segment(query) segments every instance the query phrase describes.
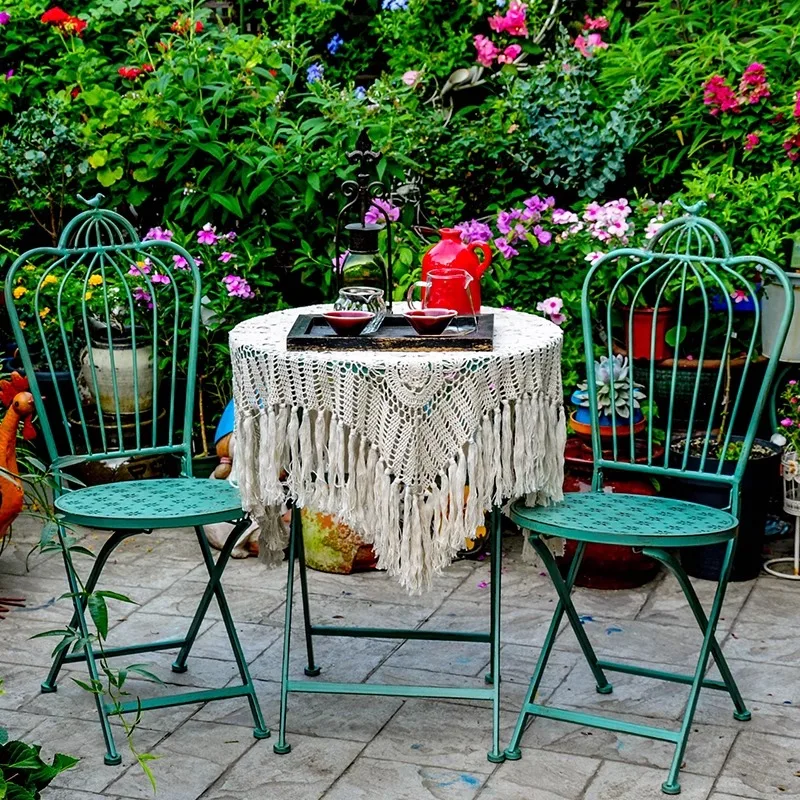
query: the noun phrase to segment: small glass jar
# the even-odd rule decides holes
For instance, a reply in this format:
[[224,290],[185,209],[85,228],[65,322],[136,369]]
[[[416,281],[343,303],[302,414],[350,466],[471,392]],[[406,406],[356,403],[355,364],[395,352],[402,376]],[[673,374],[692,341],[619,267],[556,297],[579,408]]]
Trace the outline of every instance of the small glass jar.
[[386,315],[386,306],[383,290],[372,287],[362,286],[348,286],[341,289],[334,305],[334,310],[349,310],[368,311],[374,313],[375,317],[364,330],[363,334],[373,333],[380,327]]

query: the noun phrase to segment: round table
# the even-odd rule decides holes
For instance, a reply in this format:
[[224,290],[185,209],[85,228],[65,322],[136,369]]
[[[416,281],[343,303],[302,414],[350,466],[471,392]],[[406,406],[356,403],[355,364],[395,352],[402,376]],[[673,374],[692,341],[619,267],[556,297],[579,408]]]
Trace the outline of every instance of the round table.
[[234,473],[244,508],[264,527],[260,543],[280,561],[287,542],[282,526],[271,524],[269,509],[290,500],[335,516],[372,544],[382,567],[413,592],[429,586],[432,577],[449,564],[489,511],[506,500],[527,496],[531,502],[548,503],[562,498],[565,431],[560,365],[562,330],[537,315],[483,307],[483,313],[494,313],[494,351],[487,352],[288,351],[285,338],[299,314],[316,314],[331,306],[313,306],[270,313],[239,324],[230,334],[236,412]]

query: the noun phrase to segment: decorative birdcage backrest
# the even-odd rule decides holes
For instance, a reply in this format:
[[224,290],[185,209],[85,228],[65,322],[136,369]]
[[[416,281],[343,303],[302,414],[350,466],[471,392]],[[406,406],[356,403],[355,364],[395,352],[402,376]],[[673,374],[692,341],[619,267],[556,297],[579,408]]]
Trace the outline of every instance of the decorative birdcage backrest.
[[588,381],[574,398],[590,417],[595,467],[640,471],[656,476],[686,477],[702,473],[702,479],[734,486],[741,480],[778,361],[760,358],[760,290],[766,281],[786,296],[774,351],[781,353],[793,309],[791,287],[782,269],[770,260],[756,256],[732,256],[729,239],[715,223],[696,215],[703,205],[686,208],[688,214],[664,224],[644,249],[615,249],[594,262],[583,284],[582,320]]
[[167,239],[140,240],[130,223],[117,213],[100,208],[100,194],[66,226],[57,247],[35,248],[16,259],[6,276],[5,297],[22,360],[37,404],[38,420],[52,461],[80,455],[92,460],[133,455],[173,454],[181,459],[183,472],[190,473],[193,402],[201,295],[201,284],[197,264],[187,251]]

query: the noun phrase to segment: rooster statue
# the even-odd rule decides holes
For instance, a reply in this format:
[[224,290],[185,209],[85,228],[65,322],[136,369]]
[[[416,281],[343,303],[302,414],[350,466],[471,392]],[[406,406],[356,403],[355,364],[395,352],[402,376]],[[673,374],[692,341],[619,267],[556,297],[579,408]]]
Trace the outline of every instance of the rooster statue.
[[[0,401],[8,409],[0,425],[0,541],[8,534],[12,524],[23,508],[25,495],[16,459],[16,443],[19,424],[23,422],[23,438],[27,440],[34,439],[36,434],[32,424],[31,417],[34,411],[34,399],[29,390],[28,380],[14,371],[8,380],[0,380]],[[22,606],[25,602],[20,598],[0,598],[0,620],[8,612],[10,606]]]

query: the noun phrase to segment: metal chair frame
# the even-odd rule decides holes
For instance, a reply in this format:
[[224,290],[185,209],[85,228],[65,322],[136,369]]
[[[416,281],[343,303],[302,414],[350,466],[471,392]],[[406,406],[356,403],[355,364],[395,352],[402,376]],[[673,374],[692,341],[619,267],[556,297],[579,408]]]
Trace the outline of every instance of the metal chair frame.
[[[171,241],[141,241],[132,226],[119,214],[100,208],[100,194],[65,227],[57,247],[34,248],[16,259],[6,276],[5,300],[34,398],[55,481],[55,503],[70,494],[69,472],[77,463],[138,456],[171,455],[180,460],[181,478],[175,480],[175,502],[180,502],[181,479],[191,479],[191,438],[202,290],[199,270],[189,252]],[[172,515],[167,522],[143,508],[138,518],[126,517],[113,526],[88,514],[59,512],[57,532],[74,610],[69,628],[79,633],[85,643],[80,653],[59,649],[40,691],[56,692],[58,675],[64,664],[85,661],[92,681],[99,680],[98,657],[108,658],[162,650],[179,649],[171,670],[185,673],[188,658],[211,600],[216,598],[241,679],[241,685],[148,698],[115,705],[94,694],[106,747],[105,764],[121,764],[108,715],[246,696],[253,717],[255,738],[268,738],[269,734],[220,580],[236,541],[250,523],[237,504],[231,487],[232,502],[197,514]],[[92,646],[86,613],[87,595],[93,592],[112,553],[126,538],[151,532],[155,527],[193,527],[209,578],[186,635],[176,639],[98,648]],[[128,329],[132,342],[135,442],[126,441],[122,423],[131,416],[120,403],[112,325]],[[77,523],[111,531],[98,554],[82,591],[68,544],[68,527]],[[113,412],[101,410],[97,366],[89,348],[91,319],[105,322],[114,398]],[[139,396],[139,347],[152,348],[152,409],[145,408]],[[236,522],[216,561],[202,525],[223,521]],[[43,399],[40,378],[51,383],[64,433],[57,442]],[[189,349],[183,420],[176,415],[178,357],[182,346]],[[25,279],[38,268],[33,306],[23,320],[19,308],[15,290]],[[168,423],[166,433],[159,419],[159,390],[169,385]],[[66,362],[72,389],[62,389],[57,374]],[[90,434],[90,412],[98,415],[100,442]],[[151,298],[152,310],[138,301],[134,283]],[[170,278],[168,285],[155,286],[149,270]],[[83,371],[83,382],[95,396],[87,401],[79,387],[79,374]],[[76,343],[85,342],[87,347],[76,368]],[[35,354],[46,363],[34,363],[30,343],[36,344]],[[75,417],[69,421],[67,411],[75,403]],[[93,292],[103,293],[90,308]],[[188,321],[188,338],[179,323]],[[142,428],[146,422],[152,428],[149,436]],[[45,319],[52,313],[56,326]],[[81,305],[75,308],[75,291]]]
[[[734,718],[744,722],[751,717],[715,636],[736,546],[741,481],[777,366],[777,358],[769,361],[733,474],[723,472],[724,458],[713,468],[712,444],[727,453],[742,400],[750,364],[754,357],[760,313],[754,285],[741,274],[742,266],[754,264],[787,294],[775,351],[780,354],[792,316],[793,300],[791,287],[781,268],[762,257],[733,257],[726,234],[714,223],[695,214],[703,207],[700,203],[683,216],[664,225],[645,250],[628,248],[612,251],[595,262],[584,281],[582,297],[582,330],[585,346],[594,461],[593,492],[602,492],[604,468],[658,478],[695,479],[729,488],[731,525],[720,525],[718,530],[668,536],[615,530],[603,520],[586,519],[585,526],[569,528],[558,523],[559,507],[527,509],[519,503],[512,506],[511,519],[529,532],[529,539],[547,569],[559,599],[506,753],[508,760],[521,758],[520,742],[528,721],[537,716],[670,742],[676,747],[663,793],[680,793],[679,773],[701,688],[728,692],[734,705]],[[599,348],[611,359],[615,353],[614,323],[620,289],[627,279],[635,285],[625,327],[628,342],[634,342],[633,311],[636,301],[649,289],[656,315],[669,288],[677,304],[677,328],[687,319],[689,292],[696,291],[704,311],[699,363],[709,360],[709,308],[713,297],[725,297],[726,332],[707,420],[697,412],[702,370],[697,369],[688,428],[683,447],[672,440],[678,429],[673,425],[680,341],[674,347],[663,459],[654,443],[654,420],[647,420],[645,463],[638,463],[633,425],[628,425],[628,433],[618,434],[614,385],[611,389],[612,445],[604,452],[600,432],[598,399],[594,376],[597,334],[591,307],[602,287],[596,285],[603,280],[612,287],[602,299],[607,302]],[[662,563],[677,580],[703,636],[695,671],[685,674],[598,659],[570,598],[587,542],[633,546]],[[613,692],[605,671],[613,671],[684,684],[691,688],[679,730],[669,730],[537,703],[535,698],[565,614],[601,694]],[[720,401],[727,396],[726,365],[731,354],[733,323],[732,287],[740,286],[755,302],[754,331],[746,344],[747,360],[725,429],[714,433]],[[707,616],[672,547],[724,544],[724,557],[716,594]],[[565,579],[542,537],[555,535],[578,541],[576,554]],[[655,380],[656,322],[651,328],[649,367],[645,384],[652,398]],[[693,470],[689,461],[691,439],[701,448],[700,467]],[[723,680],[704,678],[710,656],[715,662]],[[637,496],[612,494],[613,502],[635,504]],[[633,396],[635,364],[631,360],[626,387]],[[609,267],[616,270],[608,281]]]

